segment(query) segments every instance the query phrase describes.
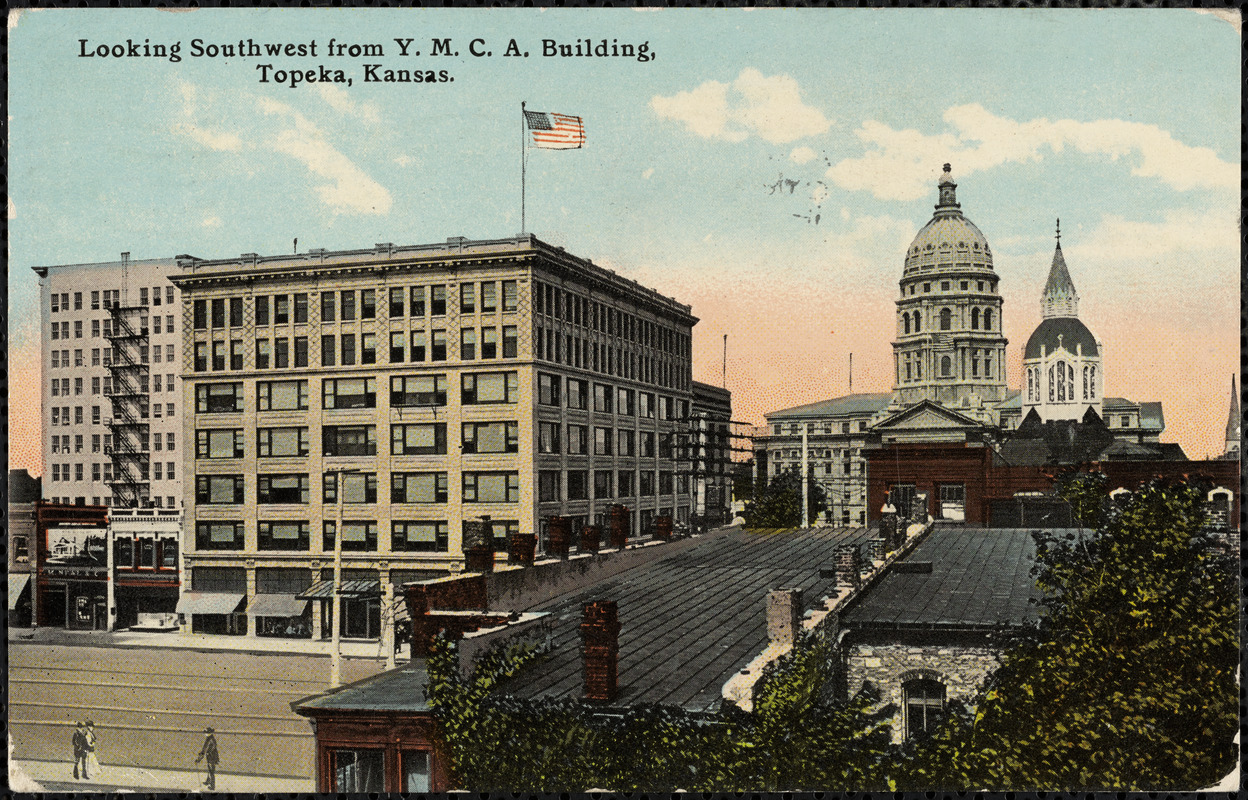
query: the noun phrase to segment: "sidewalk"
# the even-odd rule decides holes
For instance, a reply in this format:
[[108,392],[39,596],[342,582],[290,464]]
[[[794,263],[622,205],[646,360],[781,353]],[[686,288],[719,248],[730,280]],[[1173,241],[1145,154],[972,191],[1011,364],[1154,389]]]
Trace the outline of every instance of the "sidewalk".
[[[329,657],[333,643],[328,640],[295,639],[199,634],[183,634],[178,632],[92,631],[74,631],[50,628],[8,628],[8,642],[12,645],[58,645],[119,648],[167,648],[206,651],[220,650],[264,654],[298,654]],[[342,656],[350,658],[384,659],[379,641],[342,640],[341,646]],[[410,643],[404,642],[396,656],[399,661],[407,661]]]
[[[151,791],[196,793],[208,790],[203,784],[207,773],[203,770],[188,771],[107,765],[102,765],[98,775],[87,781],[73,779],[73,762],[23,761],[9,761],[9,786],[12,791],[25,793],[47,791],[101,792]],[[278,777],[238,775],[217,771],[215,793],[307,793],[315,790],[312,778]]]

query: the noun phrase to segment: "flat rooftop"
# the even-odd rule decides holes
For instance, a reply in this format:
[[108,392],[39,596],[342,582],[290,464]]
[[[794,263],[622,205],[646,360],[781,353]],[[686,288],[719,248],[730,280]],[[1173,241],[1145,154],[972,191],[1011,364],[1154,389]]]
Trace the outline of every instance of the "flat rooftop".
[[580,697],[583,691],[583,663],[579,625],[582,620],[582,603],[593,600],[616,600],[620,625],[617,704],[658,703],[709,712],[720,708],[723,684],[764,650],[768,643],[765,607],[766,592],[780,588],[802,588],[804,609],[821,608],[823,596],[835,594],[835,579],[820,577],[820,567],[833,567],[835,547],[848,543],[863,544],[873,533],[863,528],[820,528],[785,532],[730,532],[661,560],[642,565],[576,590],[535,609],[553,613],[553,651],[503,685],[500,690],[518,697]]

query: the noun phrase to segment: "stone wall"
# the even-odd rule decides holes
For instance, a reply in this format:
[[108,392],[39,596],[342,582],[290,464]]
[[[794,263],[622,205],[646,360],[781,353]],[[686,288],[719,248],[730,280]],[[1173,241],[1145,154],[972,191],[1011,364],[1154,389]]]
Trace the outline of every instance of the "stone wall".
[[944,683],[946,690],[946,702],[957,699],[972,705],[977,688],[998,665],[997,650],[983,645],[953,644],[859,644],[850,644],[845,656],[846,684],[850,697],[858,692],[864,681],[870,681],[880,692],[884,704],[894,704],[897,709],[893,722],[893,742],[901,742],[905,736],[905,718],[902,684],[912,679],[927,678]]

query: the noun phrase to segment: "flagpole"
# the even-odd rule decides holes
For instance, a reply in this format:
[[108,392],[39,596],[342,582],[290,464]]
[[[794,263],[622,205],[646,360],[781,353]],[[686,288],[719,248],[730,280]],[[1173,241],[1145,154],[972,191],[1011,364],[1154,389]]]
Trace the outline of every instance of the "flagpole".
[[522,217],[521,234],[525,234],[525,209],[526,191],[525,187],[526,181],[525,154],[526,156],[525,147],[526,121],[524,112],[525,108],[525,103],[523,100],[521,105],[522,109],[521,122],[522,120],[521,139],[522,193],[522,202],[521,207]]

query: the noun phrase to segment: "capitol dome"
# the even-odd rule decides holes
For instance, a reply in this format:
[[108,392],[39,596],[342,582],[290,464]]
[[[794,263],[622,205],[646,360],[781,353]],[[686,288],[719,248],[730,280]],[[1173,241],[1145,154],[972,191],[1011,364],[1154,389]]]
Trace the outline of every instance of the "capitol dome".
[[932,219],[919,231],[907,250],[905,259],[904,274],[919,272],[933,272],[957,269],[963,270],[972,269],[993,270],[992,257],[987,240],[981,231],[963,215],[956,200],[956,186],[950,174],[950,164],[944,164],[944,173],[939,183],[940,197]]

